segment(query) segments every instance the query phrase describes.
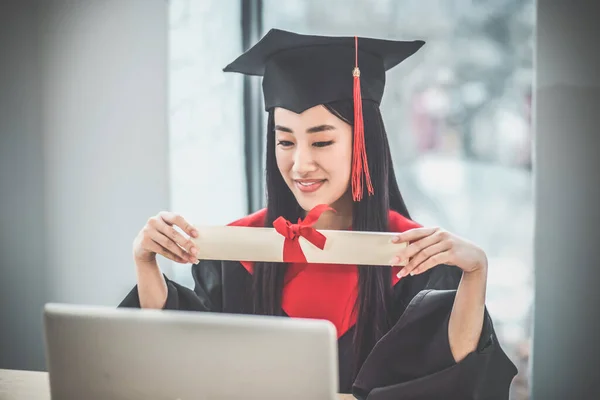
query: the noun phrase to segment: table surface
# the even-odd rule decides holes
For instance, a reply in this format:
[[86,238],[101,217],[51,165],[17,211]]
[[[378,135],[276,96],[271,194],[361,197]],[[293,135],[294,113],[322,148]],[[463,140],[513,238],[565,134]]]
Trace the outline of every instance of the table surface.
[[[50,400],[48,375],[46,372],[28,371],[0,369],[0,400]],[[346,394],[337,395],[339,400],[351,400],[355,399],[352,395]]]

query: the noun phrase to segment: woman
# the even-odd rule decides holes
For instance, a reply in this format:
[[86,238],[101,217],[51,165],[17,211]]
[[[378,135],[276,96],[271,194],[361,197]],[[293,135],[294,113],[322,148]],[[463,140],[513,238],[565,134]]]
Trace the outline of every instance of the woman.
[[[266,108],[268,115],[266,162],[267,208],[230,224],[239,226],[270,227],[279,216],[294,222],[323,203],[336,210],[323,212],[313,226],[317,229],[343,229],[398,232],[396,243],[409,242],[387,266],[344,266],[295,263],[287,264],[197,260],[191,237],[198,235],[184,218],[165,211],[150,219],[133,244],[138,283],[120,306],[133,307],[259,314],[328,319],[338,331],[340,392],[351,392],[360,399],[423,398],[506,399],[516,368],[505,355],[495,337],[492,322],[484,306],[488,263],[484,252],[474,244],[438,228],[423,227],[411,220],[395,179],[386,132],[379,109],[385,81],[385,72],[416,52],[424,43],[300,35],[273,29],[258,43],[224,70],[262,76]],[[195,286],[193,291],[164,277],[156,261],[156,253],[180,263],[191,262]],[[176,226],[186,233],[177,233]]]

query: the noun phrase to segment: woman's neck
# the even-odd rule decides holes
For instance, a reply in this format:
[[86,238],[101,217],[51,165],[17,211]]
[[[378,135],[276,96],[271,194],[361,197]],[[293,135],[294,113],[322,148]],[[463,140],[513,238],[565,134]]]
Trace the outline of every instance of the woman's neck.
[[317,222],[312,226],[317,229],[336,230],[347,230],[351,228],[352,224],[352,215],[342,215],[338,213],[334,213],[329,211],[323,213]]
[[348,194],[344,196],[334,203],[330,205],[336,212],[327,211],[322,214],[317,222],[312,226],[317,229],[338,230],[347,230],[352,228],[353,203],[352,200],[348,192]]

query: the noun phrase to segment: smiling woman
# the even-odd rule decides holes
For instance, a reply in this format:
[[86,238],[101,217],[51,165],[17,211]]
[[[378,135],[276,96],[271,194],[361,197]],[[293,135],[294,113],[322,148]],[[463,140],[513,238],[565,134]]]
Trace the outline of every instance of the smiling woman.
[[[399,233],[396,242],[409,246],[398,246],[397,260],[411,260],[403,268],[393,259],[385,266],[330,265],[300,262],[288,263],[196,260],[197,250],[190,238],[198,234],[184,217],[166,212],[150,218],[133,243],[138,282],[121,306],[267,315],[329,320],[338,330],[340,392],[351,392],[360,399],[380,400],[401,398],[506,399],[516,370],[498,343],[485,303],[487,276],[487,256],[478,246],[441,229],[422,226],[411,219],[396,181],[387,135],[380,110],[386,72],[421,49],[423,41],[394,41],[368,38],[309,36],[274,29],[227,67],[224,71],[263,76],[265,104],[268,115],[266,153],[267,207],[230,225],[269,228],[281,217],[289,221],[300,220],[327,206],[334,208],[319,216],[315,228]],[[156,253],[181,263],[193,262],[194,290],[189,289],[163,276],[156,261]]]

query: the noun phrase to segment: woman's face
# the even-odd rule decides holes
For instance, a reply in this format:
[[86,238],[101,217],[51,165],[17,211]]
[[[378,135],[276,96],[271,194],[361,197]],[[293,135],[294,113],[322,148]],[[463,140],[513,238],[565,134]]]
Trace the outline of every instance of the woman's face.
[[275,129],[276,158],[279,171],[300,205],[304,210],[308,211],[318,204],[328,204],[339,212],[351,208],[351,198],[349,190],[352,152],[352,127],[331,113],[323,106],[319,105],[309,109],[300,114],[281,108],[276,108],[274,113]]

